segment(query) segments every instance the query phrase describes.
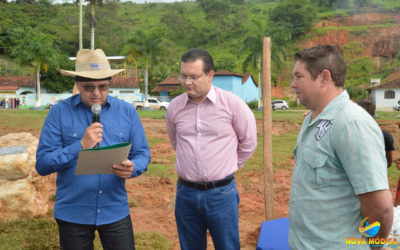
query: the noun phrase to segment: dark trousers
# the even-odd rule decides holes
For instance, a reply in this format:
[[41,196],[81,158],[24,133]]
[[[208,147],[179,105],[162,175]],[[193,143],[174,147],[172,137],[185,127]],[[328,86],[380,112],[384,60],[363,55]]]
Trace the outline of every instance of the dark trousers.
[[93,225],[85,225],[68,222],[56,219],[59,228],[60,248],[62,250],[93,250],[93,241],[95,237],[95,232],[97,229],[104,250],[134,250],[135,248],[132,224],[130,216],[114,223],[99,226]]

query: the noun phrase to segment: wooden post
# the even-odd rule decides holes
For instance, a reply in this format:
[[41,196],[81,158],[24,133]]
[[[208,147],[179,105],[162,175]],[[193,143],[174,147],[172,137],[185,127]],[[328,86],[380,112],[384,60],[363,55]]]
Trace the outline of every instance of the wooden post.
[[264,188],[265,210],[265,220],[272,220],[274,213],[274,203],[273,180],[272,157],[272,119],[271,96],[271,65],[270,61],[271,57],[271,41],[270,37],[264,37],[263,42],[263,66],[262,64],[263,80],[262,96],[263,104],[263,151],[264,173]]

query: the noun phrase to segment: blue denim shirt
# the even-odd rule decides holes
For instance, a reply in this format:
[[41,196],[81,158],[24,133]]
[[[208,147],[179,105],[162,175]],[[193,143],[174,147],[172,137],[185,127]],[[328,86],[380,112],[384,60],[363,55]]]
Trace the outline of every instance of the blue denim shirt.
[[[127,199],[127,193],[125,187],[125,180],[113,174],[85,175],[74,175],[79,152],[82,148],[80,142],[87,128],[92,122],[92,114],[88,107],[81,101],[80,95],[75,95],[56,105],[50,110],[43,126],[36,155],[36,169],[40,175],[48,175],[57,171],[57,184],[56,201],[53,215],[58,219],[74,223],[94,225],[102,225],[119,221],[130,214]],[[125,142],[131,142],[132,146],[128,157],[134,164],[134,169],[132,177],[138,176],[146,170],[150,160],[150,151],[143,127],[136,111],[132,105],[121,100],[108,96],[106,102],[102,106],[100,121],[103,125],[103,139],[100,143],[100,147]]]

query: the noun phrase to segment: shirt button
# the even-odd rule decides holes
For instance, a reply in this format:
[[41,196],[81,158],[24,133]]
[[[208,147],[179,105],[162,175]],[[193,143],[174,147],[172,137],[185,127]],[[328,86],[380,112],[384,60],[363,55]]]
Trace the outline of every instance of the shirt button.
[[75,137],[78,135],[75,133],[72,135]]
[[200,161],[197,161],[197,164],[200,164]]
[[102,194],[102,190],[101,191],[100,189],[99,194]]
[[99,209],[97,211],[99,214],[101,210]]

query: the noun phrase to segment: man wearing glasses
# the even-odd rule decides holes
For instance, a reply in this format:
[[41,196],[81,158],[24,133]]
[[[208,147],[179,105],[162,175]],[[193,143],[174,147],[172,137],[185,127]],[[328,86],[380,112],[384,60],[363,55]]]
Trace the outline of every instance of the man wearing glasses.
[[[57,172],[57,189],[54,213],[59,229],[60,248],[66,250],[93,249],[94,231],[98,231],[104,249],[111,249],[130,250],[135,248],[132,225],[125,186],[125,180],[139,175],[145,171],[150,160],[150,153],[143,127],[136,111],[132,105],[107,95],[112,76],[123,70],[112,70],[103,51],[98,49],[94,51],[85,49],[78,51],[76,61],[76,71],[61,70],[62,74],[74,77],[80,94],[75,95],[56,105],[50,110],[43,126],[37,151],[37,159],[36,168],[39,174],[48,175]],[[113,165],[111,169],[114,174],[80,175],[75,175],[76,164],[79,152],[83,149],[90,149],[96,145],[107,146],[123,142],[131,142],[132,146],[127,159],[119,164]],[[100,122],[92,123],[91,107],[95,104],[101,105],[102,109]]]
[[208,52],[200,49],[189,49],[181,58],[179,78],[186,92],[174,99],[169,106],[167,112],[167,125],[170,142],[176,153],[176,170],[179,177],[177,185],[175,214],[181,249],[206,249],[207,243],[207,228],[211,235],[215,249],[240,249],[238,222],[238,213],[239,197],[234,176],[234,172],[241,168],[254,151],[257,145],[257,135],[255,118],[248,106],[238,96],[213,86],[214,67],[212,58]]

